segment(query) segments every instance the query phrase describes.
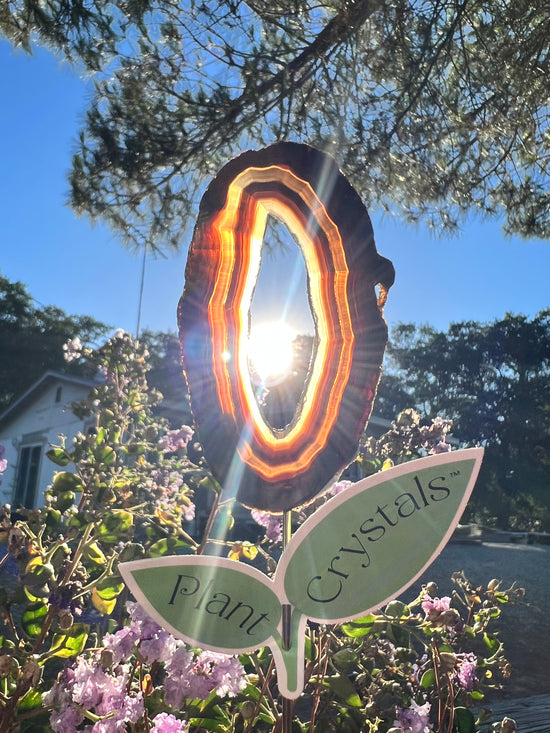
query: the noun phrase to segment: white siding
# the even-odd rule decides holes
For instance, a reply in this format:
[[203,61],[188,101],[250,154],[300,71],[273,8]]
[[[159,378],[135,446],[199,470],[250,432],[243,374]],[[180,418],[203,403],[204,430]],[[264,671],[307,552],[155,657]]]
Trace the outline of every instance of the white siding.
[[[71,410],[71,402],[83,399],[89,393],[89,387],[60,380],[50,381],[46,389],[18,415],[4,427],[0,429],[0,442],[4,447],[8,466],[1,478],[0,493],[0,503],[13,503],[15,485],[17,474],[17,463],[21,448],[25,446],[38,445],[42,446],[36,494],[35,506],[42,506],[44,502],[43,495],[44,491],[51,482],[55,471],[62,470],[44,456],[51,446],[59,443],[58,433],[67,437],[67,446],[70,446],[76,433],[83,430],[83,423],[74,416]],[[61,400],[56,402],[59,387],[61,387]]]

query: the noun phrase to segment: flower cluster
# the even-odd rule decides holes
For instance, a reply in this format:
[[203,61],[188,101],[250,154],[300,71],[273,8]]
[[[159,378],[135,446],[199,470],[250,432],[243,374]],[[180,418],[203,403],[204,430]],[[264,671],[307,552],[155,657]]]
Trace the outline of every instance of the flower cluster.
[[452,421],[438,417],[435,417],[430,425],[420,427],[419,430],[423,447],[428,454],[438,454],[451,451],[451,445],[446,442],[446,437],[452,426]]
[[[130,623],[114,633],[105,635],[102,649],[96,650],[91,658],[80,657],[74,666],[64,670],[50,691],[43,696],[43,703],[52,709],[50,723],[54,733],[74,733],[85,720],[92,722],[80,729],[86,733],[123,733],[127,723],[137,723],[145,715],[144,693],[131,677],[138,664],[164,664],[164,704],[177,711],[188,702],[197,699],[206,700],[214,691],[219,697],[236,696],[246,685],[243,667],[237,658],[210,652],[193,652],[152,620],[137,603],[127,602]],[[186,730],[185,721],[163,711],[153,721],[153,731],[165,733],[179,733]],[[135,656],[136,664],[133,668],[128,661]]]
[[82,356],[83,352],[83,346],[81,342],[79,337],[75,337],[67,342],[63,346],[64,357],[67,362],[71,362],[77,360]]
[[461,618],[457,611],[450,606],[451,600],[447,595],[441,598],[432,598],[429,594],[425,594],[422,600],[421,607],[425,614],[425,620],[434,626],[448,627],[448,629],[461,630],[463,625]]
[[422,705],[418,704],[413,700],[408,708],[397,708],[396,713],[396,719],[394,722],[394,731],[399,731],[403,733],[428,733],[431,729],[429,719],[431,706],[429,702]]
[[471,653],[465,653],[457,655],[457,665],[455,675],[455,680],[464,691],[471,692],[474,688],[476,678],[477,658],[475,654]]
[[56,684],[43,698],[44,705],[57,707],[52,713],[50,720],[51,726],[55,733],[73,733],[85,718],[95,720],[92,725],[86,725],[82,730],[86,733],[123,733],[127,723],[137,723],[144,713],[143,695],[141,691],[133,695],[127,694],[130,669],[128,664],[115,666],[110,670],[106,670],[95,660],[89,662],[81,657],[77,662],[75,668],[65,670]]
[[156,492],[155,508],[162,511],[168,511],[172,510],[180,511],[183,517],[187,521],[193,521],[195,514],[195,504],[183,493],[180,490],[184,483],[184,479],[179,471],[167,469],[163,467],[151,470],[152,489]]
[[178,430],[170,430],[160,439],[159,446],[164,453],[173,453],[178,451],[179,449],[186,448],[194,432],[189,426],[184,425]]
[[373,470],[380,470],[380,464],[389,459],[395,464],[422,456],[443,453],[451,450],[451,445],[446,441],[446,437],[452,427],[452,421],[436,417],[428,425],[421,425],[421,416],[415,409],[408,409],[401,412],[392,424],[392,428],[377,440],[372,437],[367,438],[362,451],[363,460],[367,459],[369,463],[377,456],[376,465]]
[[282,521],[280,517],[263,511],[253,510],[251,513],[252,518],[256,523],[265,528],[265,538],[271,542],[279,542],[282,538]]

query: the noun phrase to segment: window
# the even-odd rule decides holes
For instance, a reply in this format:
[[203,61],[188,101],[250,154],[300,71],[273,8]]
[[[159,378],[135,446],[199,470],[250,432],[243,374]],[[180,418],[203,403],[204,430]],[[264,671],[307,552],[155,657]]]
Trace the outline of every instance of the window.
[[20,504],[26,507],[32,508],[35,503],[38,480],[42,445],[22,446],[19,453],[18,467],[14,498],[14,505],[17,506]]
[[62,391],[62,387],[60,386],[58,387],[57,388],[55,398],[55,402],[58,403],[61,401]]

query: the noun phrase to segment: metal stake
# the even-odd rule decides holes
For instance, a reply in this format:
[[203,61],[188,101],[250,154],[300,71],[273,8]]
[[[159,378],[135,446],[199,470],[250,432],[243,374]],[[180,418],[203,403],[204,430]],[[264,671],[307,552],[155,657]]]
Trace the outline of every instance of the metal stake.
[[[282,604],[282,639],[283,649],[289,650],[291,641],[291,615],[292,609],[289,604]],[[293,701],[284,697],[282,699],[282,720],[281,733],[291,733],[292,729]],[[285,510],[283,514],[282,525],[282,537],[283,551],[287,546],[291,538],[292,528],[291,522],[292,514],[292,510]]]

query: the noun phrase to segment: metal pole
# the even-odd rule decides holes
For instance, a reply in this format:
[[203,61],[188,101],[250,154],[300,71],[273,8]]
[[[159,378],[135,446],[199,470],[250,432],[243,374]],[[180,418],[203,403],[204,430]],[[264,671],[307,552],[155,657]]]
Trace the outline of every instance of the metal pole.
[[141,321],[142,303],[144,286],[145,274],[145,270],[147,251],[147,245],[145,245],[143,251],[142,265],[141,272],[138,303],[138,308],[136,330],[136,339],[138,339],[140,334]]
[[[283,649],[290,649],[291,621],[291,606],[288,604],[283,604],[282,609],[282,637]],[[284,697],[282,699],[282,718],[281,733],[291,733],[292,729],[293,701]],[[282,537],[283,551],[287,546],[291,538],[292,528],[291,523],[292,513],[290,509],[283,512]]]

